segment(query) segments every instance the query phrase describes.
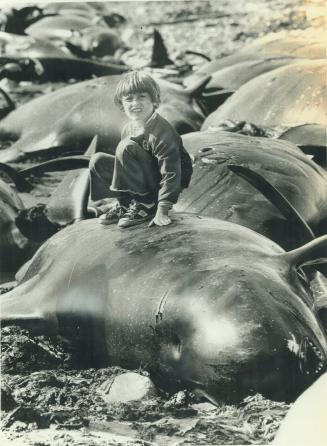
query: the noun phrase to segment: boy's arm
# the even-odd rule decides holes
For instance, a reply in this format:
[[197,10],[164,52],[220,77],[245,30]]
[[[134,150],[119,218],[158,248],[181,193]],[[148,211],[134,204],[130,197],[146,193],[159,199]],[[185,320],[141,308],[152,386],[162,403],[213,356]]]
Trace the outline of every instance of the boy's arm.
[[165,226],[171,223],[171,220],[168,214],[170,209],[171,209],[173,204],[169,202],[164,202],[162,201],[158,203],[158,206],[155,217],[153,218],[149,224],[149,227],[156,225],[161,226]]
[[174,203],[176,203],[181,190],[181,170],[180,147],[180,137],[168,132],[158,141],[157,139],[154,151],[154,155],[157,159],[160,172],[161,178],[158,196],[158,207],[156,215],[152,222],[158,225],[168,225],[171,221],[168,214]]

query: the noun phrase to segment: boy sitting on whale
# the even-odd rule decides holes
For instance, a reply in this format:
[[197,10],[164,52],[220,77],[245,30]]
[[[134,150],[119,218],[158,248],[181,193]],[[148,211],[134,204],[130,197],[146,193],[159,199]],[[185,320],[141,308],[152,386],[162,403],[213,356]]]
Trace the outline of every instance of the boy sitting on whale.
[[[181,190],[189,185],[192,173],[192,162],[182,143],[182,139],[169,122],[159,115],[156,110],[160,103],[160,88],[156,81],[149,75],[141,71],[133,71],[125,74],[117,86],[115,97],[115,102],[125,113],[129,119],[122,131],[121,140],[116,151],[113,174],[110,188],[111,194],[116,195],[117,201],[99,217],[100,224],[109,224],[118,223],[118,227],[125,228],[150,220],[149,226],[155,225],[164,226],[172,223],[168,212],[177,201]],[[91,199],[96,200],[108,195],[108,188],[111,175],[109,167],[112,161],[112,156],[102,153],[94,156],[90,162],[90,181]]]

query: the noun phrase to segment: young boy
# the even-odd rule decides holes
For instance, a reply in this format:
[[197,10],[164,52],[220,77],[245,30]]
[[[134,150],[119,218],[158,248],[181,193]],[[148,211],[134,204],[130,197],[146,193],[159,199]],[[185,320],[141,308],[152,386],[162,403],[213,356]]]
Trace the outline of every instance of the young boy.
[[[123,228],[135,225],[151,219],[150,225],[155,224],[161,226],[170,224],[169,211],[177,200],[182,189],[188,186],[192,173],[192,162],[182,143],[182,139],[169,122],[159,115],[156,111],[160,103],[160,91],[159,86],[151,76],[141,71],[133,71],[128,73],[122,78],[117,87],[115,97],[115,102],[125,113],[130,120],[122,130],[121,140],[116,151],[113,174],[110,189],[117,198],[117,202],[105,213],[99,217],[99,223],[104,224],[118,223],[119,227]],[[99,189],[109,188],[106,180],[109,176],[109,159],[107,154],[97,154],[91,159],[90,166],[91,199],[99,199]]]

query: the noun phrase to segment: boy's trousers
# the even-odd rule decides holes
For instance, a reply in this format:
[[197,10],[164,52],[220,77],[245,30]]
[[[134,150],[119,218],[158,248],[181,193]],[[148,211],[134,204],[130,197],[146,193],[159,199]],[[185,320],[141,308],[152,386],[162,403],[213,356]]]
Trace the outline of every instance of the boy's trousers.
[[91,157],[89,166],[90,172],[90,197],[94,201],[109,197],[115,197],[120,198],[126,196],[135,197],[143,202],[148,203],[155,202],[157,199],[161,176],[159,170],[157,160],[153,156],[134,141],[128,139],[124,139],[118,144],[114,160],[112,156],[100,152]]

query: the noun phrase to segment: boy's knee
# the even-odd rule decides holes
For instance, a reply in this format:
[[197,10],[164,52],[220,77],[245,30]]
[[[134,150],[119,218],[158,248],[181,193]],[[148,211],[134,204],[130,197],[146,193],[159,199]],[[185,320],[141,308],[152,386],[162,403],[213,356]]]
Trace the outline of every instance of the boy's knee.
[[125,155],[129,156],[136,157],[142,148],[139,145],[139,144],[132,140],[127,139],[129,140],[124,140],[120,142],[116,150],[116,156],[118,159],[122,159]]
[[105,153],[99,152],[91,156],[89,163],[89,168],[92,172],[97,171],[98,171],[100,167],[100,170],[106,162],[107,158],[108,158]]

